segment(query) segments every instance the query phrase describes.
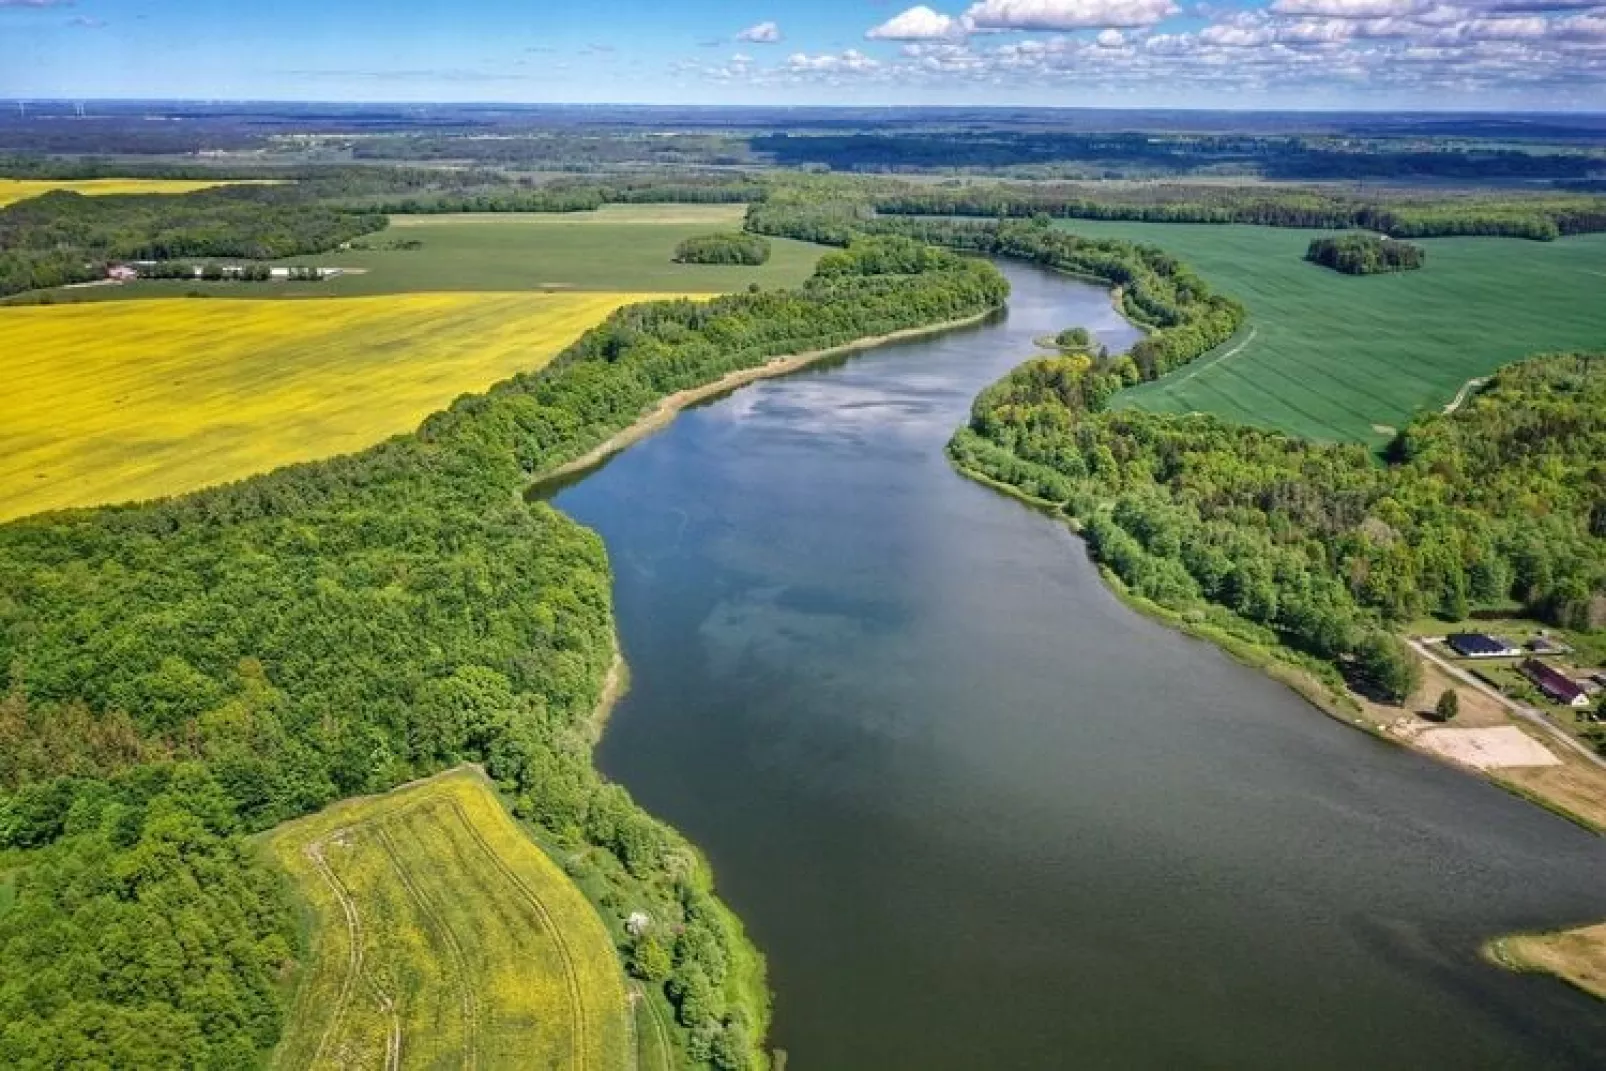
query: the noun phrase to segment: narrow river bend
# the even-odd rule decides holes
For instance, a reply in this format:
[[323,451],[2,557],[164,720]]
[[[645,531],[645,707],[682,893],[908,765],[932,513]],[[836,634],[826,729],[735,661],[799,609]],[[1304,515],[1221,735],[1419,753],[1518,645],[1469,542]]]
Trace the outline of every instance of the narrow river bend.
[[777,1003],[774,1043],[790,1051],[792,1069],[1171,1068],[1457,1068],[1606,1066],[1606,1011],[1549,978],[1508,976],[1476,958],[1479,941],[1497,932],[1606,918],[1606,848],[1599,839],[1481,782],[1333,723],[1272,681],[1124,608],[1105,589],[1068,529],[950,471],[942,447],[978,391],[1032,351],[1032,338],[1083,323],[1116,349],[1133,337],[1100,288],[1006,264],[1014,290],[1008,319],[752,386],[694,411],[556,495],[556,505],[605,536],[616,574],[616,606],[633,688],[615,711],[598,757],[604,771],[708,852],[722,891],[768,956]]

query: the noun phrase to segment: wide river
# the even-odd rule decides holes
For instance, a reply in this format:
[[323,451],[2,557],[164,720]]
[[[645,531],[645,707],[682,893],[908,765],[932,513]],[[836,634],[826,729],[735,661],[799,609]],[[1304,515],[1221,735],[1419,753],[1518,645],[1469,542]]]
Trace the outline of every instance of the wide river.
[[790,1052],[792,1069],[1606,1067],[1606,1010],[1555,980],[1507,974],[1479,961],[1478,943],[1500,932],[1606,918],[1606,844],[1485,783],[1330,721],[1278,684],[1123,607],[1105,588],[1067,528],[951,471],[942,448],[978,391],[1032,351],[1033,337],[1083,323],[1116,349],[1134,337],[1099,288],[1009,265],[1014,291],[1007,319],[748,387],[694,411],[556,495],[556,505],[604,535],[617,576],[615,596],[633,688],[614,713],[598,757],[604,771],[708,852],[722,891],[767,955],[777,1000],[774,1043]]

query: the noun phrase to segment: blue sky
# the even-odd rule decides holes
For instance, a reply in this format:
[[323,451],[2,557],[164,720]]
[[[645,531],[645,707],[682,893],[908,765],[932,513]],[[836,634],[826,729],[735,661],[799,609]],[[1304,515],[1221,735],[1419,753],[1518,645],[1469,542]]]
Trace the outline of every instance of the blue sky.
[[0,0],[0,100],[33,97],[686,103],[1011,104],[1090,106],[1606,109],[1606,0],[1000,0],[912,5],[878,0],[592,0],[558,3],[551,0],[261,0],[226,4],[189,0]]

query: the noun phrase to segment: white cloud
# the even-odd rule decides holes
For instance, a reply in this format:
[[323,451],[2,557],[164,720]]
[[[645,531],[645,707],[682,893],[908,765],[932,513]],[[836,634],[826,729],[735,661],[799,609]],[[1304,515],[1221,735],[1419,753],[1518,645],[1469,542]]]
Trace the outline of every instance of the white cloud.
[[1562,41],[1592,42],[1606,44],[1606,14],[1586,14],[1559,20],[1555,23],[1555,38]]
[[[1194,0],[974,0],[962,15],[947,15],[927,4],[908,7],[866,35],[873,39],[902,42],[895,55],[879,59],[854,50],[795,54],[766,64],[739,57],[720,65],[696,65],[704,77],[719,83],[769,87],[874,85],[896,87],[925,99],[1008,86],[1063,92],[1068,100],[1150,99],[1157,85],[1212,107],[1256,95],[1333,105],[1364,100],[1395,106],[1431,100],[1473,107],[1589,107],[1606,98],[1606,0],[1579,11],[1574,0],[1275,0],[1272,8],[1247,9]],[[1187,29],[1159,26],[1180,3],[1203,22]]]
[[735,34],[735,40],[757,44],[773,44],[782,41],[782,34],[776,22],[772,21],[762,21]]
[[868,31],[865,36],[871,39],[910,41],[941,40],[962,36],[967,30],[962,20],[940,13],[925,5],[919,5],[910,8]]
[[1277,31],[1269,26],[1250,26],[1215,24],[1204,28],[1198,35],[1198,40],[1204,44],[1232,48],[1251,48],[1263,46],[1277,39]]
[[822,54],[814,56],[799,52],[788,57],[786,63],[788,69],[796,72],[853,73],[861,73],[877,69],[880,65],[877,61],[853,49],[848,49],[839,54]]
[[1416,0],[1275,0],[1269,10],[1274,14],[1291,16],[1348,19],[1368,19],[1409,15],[1418,5]]
[[1535,16],[1507,18],[1481,18],[1468,21],[1460,27],[1460,36],[1476,40],[1516,40],[1541,38],[1548,35],[1551,24],[1546,18]]
[[979,29],[998,30],[1058,31],[1099,27],[1136,27],[1153,25],[1182,11],[1172,0],[980,0],[966,11],[964,18]]

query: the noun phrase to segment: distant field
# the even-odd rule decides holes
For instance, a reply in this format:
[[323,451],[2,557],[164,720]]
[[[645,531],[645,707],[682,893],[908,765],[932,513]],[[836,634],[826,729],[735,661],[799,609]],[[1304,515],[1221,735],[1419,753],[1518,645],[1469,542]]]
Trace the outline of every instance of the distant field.
[[0,207],[56,190],[68,190],[86,195],[139,194],[182,194],[223,185],[244,184],[225,180],[211,180],[122,179],[58,180],[25,180],[0,178]]
[[231,284],[154,281],[128,285],[53,291],[57,301],[90,301],[159,296],[179,296],[195,290],[245,298],[364,295],[405,292],[546,290],[561,291],[720,293],[746,289],[753,282],[765,287],[792,287],[804,281],[825,249],[806,243],[772,238],[772,258],[762,266],[676,264],[671,259],[677,244],[685,238],[714,231],[740,229],[745,208],[740,205],[608,205],[594,212],[554,214],[453,214],[392,217],[391,227],[358,241],[378,247],[397,242],[419,241],[421,249],[355,249],[284,260],[279,264],[354,268],[362,272],[318,283]]
[[287,1071],[330,1068],[553,1068],[611,1070],[633,1066],[629,1006],[620,962],[601,918],[559,867],[519,830],[476,771],[458,770],[383,796],[347,801],[272,831],[266,844],[274,859],[291,877],[313,913],[312,950],[272,1066]]
[[355,450],[412,427],[463,392],[479,391],[517,371],[536,369],[615,308],[653,295],[612,293],[558,294],[459,293],[276,302],[174,299],[96,304],[0,308],[0,353],[5,354],[5,375],[0,377],[0,521],[44,510],[175,494],[301,461]]
[[1446,406],[1468,380],[1538,351],[1606,347],[1606,235],[1583,236],[1547,243],[1494,238],[1427,239],[1427,266],[1414,273],[1358,277],[1340,275],[1300,259],[1315,232],[1255,227],[1067,221],[1067,229],[1092,236],[1113,236],[1157,245],[1185,259],[1216,287],[1246,303],[1250,327],[1230,344],[1161,380],[1122,393],[1119,404],[1167,412],[1205,411],[1318,439],[1382,442],[1415,411]]

